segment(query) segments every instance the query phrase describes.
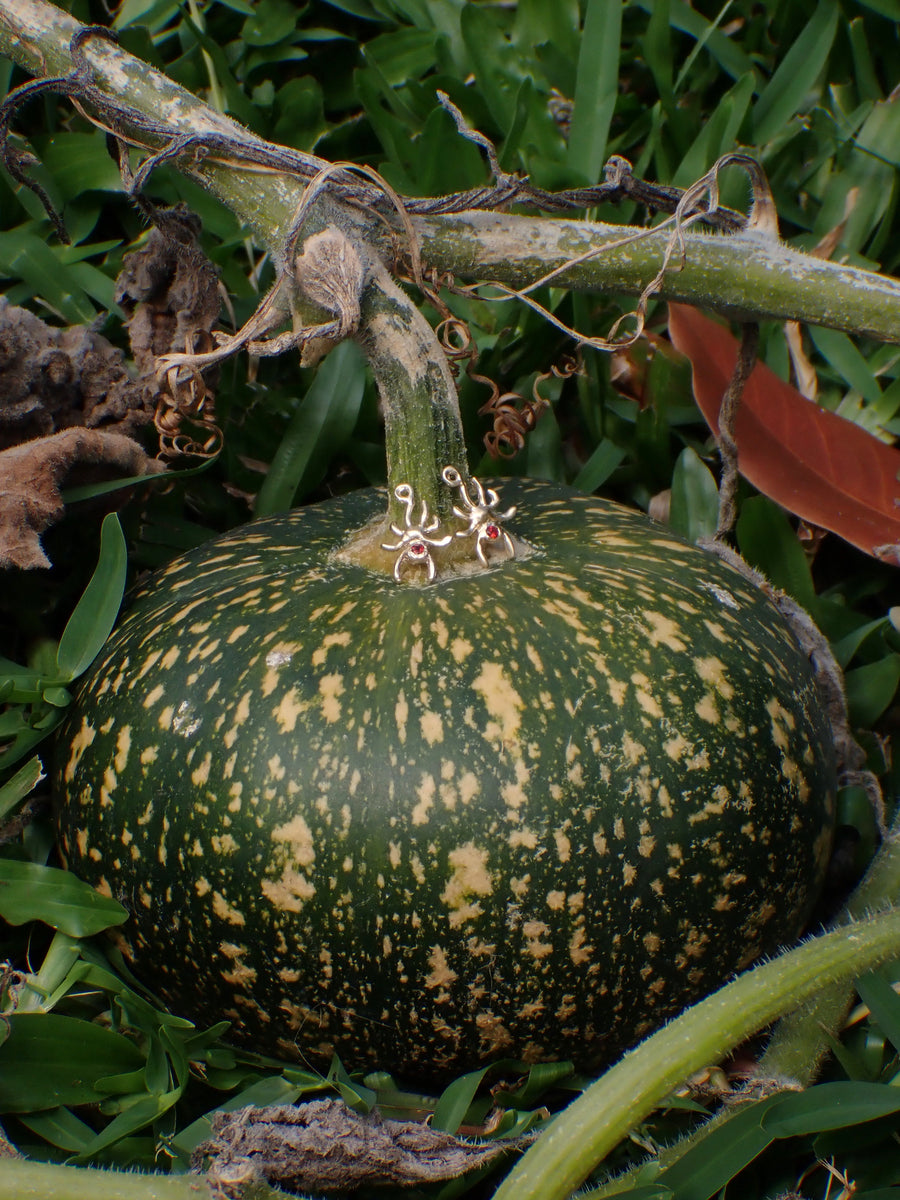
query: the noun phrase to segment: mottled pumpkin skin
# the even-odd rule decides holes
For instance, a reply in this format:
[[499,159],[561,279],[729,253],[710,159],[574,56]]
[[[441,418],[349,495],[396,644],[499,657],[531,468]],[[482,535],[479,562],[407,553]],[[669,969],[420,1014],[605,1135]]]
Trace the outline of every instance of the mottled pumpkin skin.
[[594,1069],[735,971],[796,938],[821,882],[832,836],[834,777],[828,729],[807,662],[769,601],[734,571],[634,512],[551,485],[508,482],[501,501],[520,505],[511,528],[538,552],[477,576],[412,587],[331,560],[347,532],[383,511],[384,497],[369,491],[248,525],[178,560],[145,585],[85,682],[59,744],[56,784],[62,844],[71,869],[128,906],[125,947],[141,977],[179,1012],[205,1023],[230,1016],[236,1039],[265,1051],[322,1062],[336,1049],[350,1069],[377,1065],[411,1077],[439,1077],[508,1055],[531,1062],[572,1057],[582,1069]]

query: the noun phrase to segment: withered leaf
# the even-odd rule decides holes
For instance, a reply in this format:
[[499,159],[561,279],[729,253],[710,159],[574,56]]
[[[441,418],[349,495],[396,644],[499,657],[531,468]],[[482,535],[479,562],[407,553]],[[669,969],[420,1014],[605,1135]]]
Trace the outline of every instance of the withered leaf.
[[[760,491],[808,523],[829,530],[874,557],[896,565],[900,564],[900,451],[878,440],[858,425],[811,402],[762,363],[758,364],[749,378],[737,411],[735,429],[739,472]],[[690,306],[669,304],[669,331],[673,344],[691,360],[694,396],[710,428],[717,431],[720,402],[730,379],[737,356],[737,344],[729,330]]]
[[446,1181],[487,1164],[513,1149],[520,1149],[534,1140],[534,1135],[482,1143],[467,1142],[414,1121],[385,1120],[376,1111],[364,1116],[354,1112],[338,1099],[322,1099],[294,1106],[248,1107],[235,1112],[219,1113],[212,1120],[212,1138],[195,1149],[191,1169],[201,1171],[205,1162],[208,1180],[224,1189],[257,1180],[294,1192],[348,1192],[365,1185],[392,1184],[402,1186]]
[[91,465],[100,469],[103,477],[151,475],[164,470],[164,465],[148,456],[138,443],[121,434],[75,427],[50,436],[23,443],[0,452],[0,567],[16,567],[27,569],[51,565],[41,545],[40,533],[63,516],[64,507],[59,488],[75,467]]

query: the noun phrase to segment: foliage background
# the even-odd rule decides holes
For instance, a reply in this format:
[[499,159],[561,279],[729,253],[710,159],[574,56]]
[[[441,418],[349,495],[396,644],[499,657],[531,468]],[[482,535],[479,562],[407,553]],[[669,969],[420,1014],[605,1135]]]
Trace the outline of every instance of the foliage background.
[[[809,250],[829,236],[831,257],[895,274],[900,268],[897,206],[900,152],[900,0],[779,0],[775,3],[639,0],[628,3],[528,0],[512,4],[434,0],[256,1],[128,0],[110,9],[98,0],[64,5],[81,21],[113,26],[123,45],[263,136],[324,157],[373,165],[403,195],[438,195],[488,181],[483,154],[459,135],[434,95],[440,88],[496,146],[502,168],[550,189],[597,182],[609,154],[625,155],[643,177],[685,187],[734,146],[749,147],[769,173],[786,241]],[[384,480],[377,398],[358,357],[349,353],[317,376],[289,357],[224,365],[216,404],[226,448],[211,469],[144,492],[123,511],[130,577],[252,516]],[[673,524],[692,538],[714,526],[717,457],[690,390],[690,371],[665,339],[665,309],[651,310],[648,340],[611,358],[588,352],[581,376],[541,387],[553,402],[519,455],[496,465],[484,456],[483,386],[463,377],[459,386],[475,473],[513,472],[560,480],[645,508],[670,488]],[[10,304],[24,304],[53,324],[93,323],[117,344],[127,345],[114,282],[124,257],[148,236],[140,214],[125,198],[104,136],[67,105],[48,97],[31,105],[14,125],[39,160],[38,176],[64,215],[72,245],[60,244],[36,199],[0,173],[0,283]],[[892,808],[899,783],[890,751],[900,671],[896,573],[830,537],[821,539],[744,485],[736,537],[742,554],[813,612],[846,669],[851,714]],[[34,664],[59,637],[96,564],[104,500],[81,501],[45,539],[55,569],[0,579],[0,649],[8,660]],[[818,379],[818,401],[889,442],[900,433],[900,349],[809,328],[802,342]],[[479,346],[478,371],[522,394],[569,349],[566,339],[529,309],[447,297]],[[202,244],[229,294],[235,326],[248,317],[274,277],[271,262],[230,214],[187,179],[164,167],[150,181],[149,196],[161,206],[182,201],[203,220]],[[865,866],[877,842],[876,822],[860,788],[841,793],[841,839],[826,905],[834,907]],[[857,1023],[848,1035],[840,1066],[852,1079],[898,1083],[899,1019]],[[835,1133],[816,1146],[886,1195],[900,1188],[893,1116],[875,1127],[864,1159]],[[570,325],[603,334],[634,301],[628,297],[573,295],[545,287],[539,299]],[[741,1195],[774,1195],[795,1185],[813,1141],[812,1134],[764,1158],[741,1185]],[[116,1161],[152,1162],[160,1144],[188,1120],[173,1103],[104,1154]],[[232,1090],[273,1076],[258,1064],[236,1064],[213,1038],[195,1050]],[[43,926],[7,926],[0,952],[21,970],[49,945]],[[15,860],[53,862],[49,818],[44,814],[7,851]],[[763,327],[761,356],[786,380],[795,372],[781,325]],[[173,1090],[175,1052],[152,1019],[127,998],[119,1007],[169,1054],[165,1095]],[[609,223],[642,223],[653,216],[628,204],[588,214]],[[27,1118],[60,1157],[77,1148],[36,1119]],[[728,176],[724,200],[746,207],[743,181]],[[23,82],[16,68],[0,59],[0,88]],[[821,1172],[802,1194],[824,1194]],[[104,1129],[103,1115],[91,1114],[90,1130]]]

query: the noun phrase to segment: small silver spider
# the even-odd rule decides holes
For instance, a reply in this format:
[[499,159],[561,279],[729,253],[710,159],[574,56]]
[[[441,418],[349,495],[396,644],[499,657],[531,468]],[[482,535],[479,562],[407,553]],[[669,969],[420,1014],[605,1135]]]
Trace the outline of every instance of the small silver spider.
[[425,565],[428,582],[434,581],[436,569],[428,547],[446,546],[452,539],[452,533],[438,539],[430,536],[438,529],[440,522],[437,517],[428,517],[427,505],[423,502],[418,524],[413,523],[414,497],[412,487],[407,484],[398,484],[394,490],[394,495],[405,507],[405,529],[392,523],[390,529],[400,540],[394,544],[382,543],[382,549],[400,551],[394,565],[394,579],[400,583],[402,566],[407,562],[413,565]]
[[476,534],[475,552],[483,566],[489,566],[485,548],[501,545],[506,549],[508,558],[515,558],[515,547],[509,535],[499,523],[516,515],[516,505],[503,512],[495,511],[499,502],[498,494],[493,488],[486,488],[473,475],[470,482],[475,491],[474,499],[457,469],[452,466],[445,466],[441,475],[447,485],[458,490],[463,509],[454,505],[453,511],[456,516],[468,522],[468,528],[455,533],[458,538]]

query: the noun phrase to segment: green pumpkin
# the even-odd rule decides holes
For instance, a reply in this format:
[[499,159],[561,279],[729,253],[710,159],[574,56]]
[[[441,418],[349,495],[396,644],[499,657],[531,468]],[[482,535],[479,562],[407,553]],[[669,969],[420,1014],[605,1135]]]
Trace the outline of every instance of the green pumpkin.
[[177,560],[146,583],[85,682],[59,742],[55,782],[62,843],[70,868],[129,908],[123,945],[138,974],[178,1012],[204,1023],[230,1017],[234,1038],[257,1049],[323,1064],[335,1050],[349,1069],[380,1066],[405,1076],[437,1079],[507,1056],[530,1062],[569,1058],[591,1071],[752,960],[796,939],[820,886],[831,842],[835,780],[829,728],[807,661],[769,600],[728,566],[627,509],[550,484],[507,481],[500,503],[520,506],[509,526],[533,551],[483,572],[425,583],[421,568],[404,569],[403,582],[334,560],[347,532],[384,512],[384,494],[363,492],[250,524]]

